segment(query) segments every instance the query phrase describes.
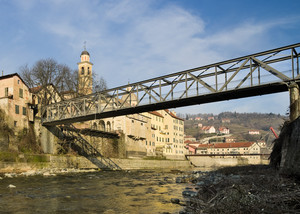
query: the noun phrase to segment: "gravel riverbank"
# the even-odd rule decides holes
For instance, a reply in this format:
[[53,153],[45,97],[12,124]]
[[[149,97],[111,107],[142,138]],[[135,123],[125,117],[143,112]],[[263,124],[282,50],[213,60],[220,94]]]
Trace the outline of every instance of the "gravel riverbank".
[[173,198],[173,203],[182,204],[184,209],[179,214],[206,213],[291,213],[300,213],[300,183],[298,178],[289,176],[280,175],[277,170],[266,165],[250,165],[252,166],[232,167],[224,168],[214,171],[206,172],[200,171],[196,171],[192,174],[183,176],[177,178],[176,182],[188,182],[193,183],[191,187],[184,190],[182,194],[185,199],[184,203],[179,202]]

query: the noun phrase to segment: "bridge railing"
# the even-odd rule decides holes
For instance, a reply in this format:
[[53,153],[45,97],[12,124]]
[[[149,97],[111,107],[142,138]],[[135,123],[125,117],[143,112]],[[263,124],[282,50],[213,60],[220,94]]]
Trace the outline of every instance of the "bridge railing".
[[[111,116],[113,111],[117,115],[140,112],[142,109],[146,110],[162,108],[167,103],[182,101],[197,97],[215,94],[216,95],[231,91],[237,91],[241,89],[252,88],[271,84],[275,83],[286,84],[300,79],[299,63],[299,53],[300,43],[292,45],[262,52],[221,62],[191,69],[167,75],[114,88],[108,90],[53,104],[46,106],[42,112],[43,122],[46,125],[65,123],[66,122],[88,120]],[[181,103],[181,106],[186,105]]]

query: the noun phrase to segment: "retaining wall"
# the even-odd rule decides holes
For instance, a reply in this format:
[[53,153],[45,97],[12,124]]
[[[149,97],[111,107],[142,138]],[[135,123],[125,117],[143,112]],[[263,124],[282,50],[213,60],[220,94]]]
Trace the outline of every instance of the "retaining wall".
[[[43,169],[49,169],[53,168],[62,169],[69,168],[90,169],[98,167],[84,157],[76,156],[63,156],[49,155],[45,155],[44,162],[29,163],[7,162],[0,162],[0,173],[7,172],[20,172],[32,170]],[[124,170],[143,169],[175,169],[182,170],[187,169],[192,167],[189,161],[165,160],[153,160],[131,159],[123,159],[111,158],[112,162],[113,161]]]

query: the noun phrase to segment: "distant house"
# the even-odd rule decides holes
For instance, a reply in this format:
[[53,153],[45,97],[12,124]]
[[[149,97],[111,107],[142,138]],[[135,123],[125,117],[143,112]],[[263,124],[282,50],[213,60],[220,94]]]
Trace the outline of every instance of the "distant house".
[[196,154],[196,150],[201,143],[200,142],[192,141],[186,140],[188,141],[183,142],[187,145],[185,146],[188,150],[188,153],[191,154]]
[[196,138],[192,136],[188,135],[189,136],[184,136],[184,141],[187,142],[185,141],[195,142],[196,140]]
[[188,154],[196,154],[196,151],[197,147],[193,145],[187,145],[188,150]]
[[250,135],[259,135],[260,133],[260,131],[258,130],[249,130],[248,133]]
[[222,123],[230,123],[232,121],[228,118],[222,118]]
[[236,140],[236,138],[234,137],[225,137],[225,142],[227,143],[231,142],[235,142]]
[[225,127],[219,127],[219,133],[222,134],[229,134],[230,132],[229,128]]
[[197,127],[198,125],[198,128],[202,128],[203,126],[203,124],[202,123],[198,123]]
[[216,119],[212,116],[210,117],[208,117],[207,121],[208,119],[208,121]]
[[214,126],[203,126],[202,129],[203,132],[206,133],[216,133],[216,128],[215,130]]
[[201,117],[196,117],[195,120],[200,121],[204,119]]

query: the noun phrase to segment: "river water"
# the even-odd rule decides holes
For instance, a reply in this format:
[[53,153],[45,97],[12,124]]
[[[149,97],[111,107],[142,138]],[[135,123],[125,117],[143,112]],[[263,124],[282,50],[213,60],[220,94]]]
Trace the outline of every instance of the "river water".
[[[182,208],[181,206],[170,202],[171,198],[177,198],[182,199],[182,192],[189,184],[179,184],[175,182],[175,178],[182,175],[170,172],[150,171],[101,171],[97,172],[66,174],[61,175],[44,177],[44,176],[19,177],[11,178],[3,178],[0,182],[0,213],[97,213],[114,214],[125,213],[132,214],[139,213],[143,214],[168,213],[178,213]],[[14,185],[16,188],[9,188],[8,185]]]

